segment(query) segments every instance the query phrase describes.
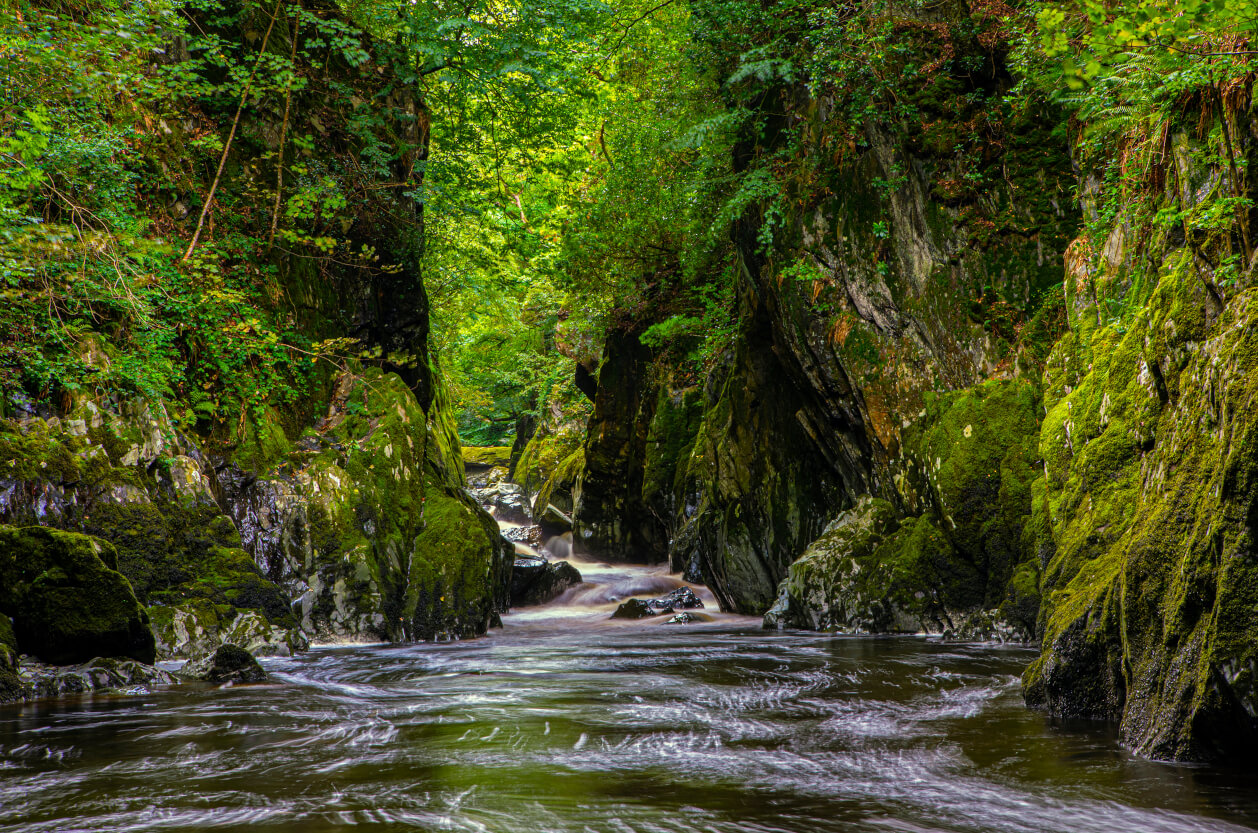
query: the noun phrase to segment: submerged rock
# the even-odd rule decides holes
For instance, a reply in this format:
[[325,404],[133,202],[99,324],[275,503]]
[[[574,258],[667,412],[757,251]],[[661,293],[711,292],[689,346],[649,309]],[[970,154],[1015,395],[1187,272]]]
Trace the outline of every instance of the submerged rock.
[[667,622],[667,624],[686,624],[698,621],[701,621],[699,616],[684,611],[671,617]]
[[237,645],[225,644],[219,646],[214,653],[189,662],[179,673],[181,677],[214,683],[227,684],[258,683],[266,681],[267,674],[253,655]]
[[544,604],[559,596],[564,590],[581,583],[582,578],[578,570],[565,561],[549,562],[544,558],[536,556],[524,556],[517,558],[513,569],[511,599],[513,606],[528,606]]

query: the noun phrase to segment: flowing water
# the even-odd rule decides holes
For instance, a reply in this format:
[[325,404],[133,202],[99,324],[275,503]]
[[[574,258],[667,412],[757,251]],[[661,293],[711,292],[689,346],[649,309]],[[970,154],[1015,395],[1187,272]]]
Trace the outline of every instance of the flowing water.
[[762,631],[755,620],[707,612],[711,621],[669,626],[665,618],[609,623],[607,615],[627,595],[656,595],[681,583],[657,570],[578,564],[588,581],[549,606],[517,611],[490,637],[460,643],[320,648],[293,658],[264,660],[272,685],[220,689],[188,686],[153,692],[0,707],[0,831],[282,830],[563,831],[582,833],[773,831],[960,831],[1189,833],[1258,829],[1258,782],[1251,773],[1154,764],[1125,755],[1109,732],[1094,726],[1053,726],[1021,705],[1016,677],[1033,654],[1023,649],[947,645],[916,638],[860,638]]

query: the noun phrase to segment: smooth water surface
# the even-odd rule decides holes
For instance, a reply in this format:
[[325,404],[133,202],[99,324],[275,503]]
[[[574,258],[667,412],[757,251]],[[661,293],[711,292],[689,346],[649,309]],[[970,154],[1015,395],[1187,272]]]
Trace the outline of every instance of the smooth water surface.
[[[608,602],[588,586],[569,593],[581,603],[524,610],[486,639],[450,644],[322,648],[292,659],[265,660],[273,685],[221,689],[188,686],[140,695],[87,698],[0,708],[0,831],[249,830],[336,831],[353,829],[459,831],[705,831],[1007,831],[1185,833],[1258,829],[1258,782],[1251,774],[1141,762],[1121,751],[1112,735],[1095,727],[1054,727],[1022,705],[1015,678],[1032,654],[1026,650],[945,645],[918,638],[862,638],[760,631],[752,620],[716,615],[708,624],[606,623]],[[618,578],[657,587],[666,577],[621,572]]]

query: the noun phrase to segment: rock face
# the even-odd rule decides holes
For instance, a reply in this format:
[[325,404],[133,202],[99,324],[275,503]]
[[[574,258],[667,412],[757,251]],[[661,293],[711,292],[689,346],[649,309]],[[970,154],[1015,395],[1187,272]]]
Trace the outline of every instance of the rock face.
[[[1045,417],[1040,442],[1046,476],[1036,484],[1034,507],[1041,525],[1043,652],[1022,680],[1027,702],[1056,715],[1118,720],[1125,743],[1140,754],[1161,758],[1251,757],[1258,734],[1258,443],[1258,298],[1253,269],[1231,280],[1200,252],[1228,252],[1232,239],[1201,234],[1190,245],[1180,233],[1152,230],[1148,217],[1118,214],[1104,249],[1090,248],[1082,238],[1068,255],[1067,296],[1070,331],[1056,344],[1045,375]],[[1190,184],[1219,181],[1218,149],[1172,135],[1168,179],[1185,186],[1154,195],[1154,208],[1173,204],[1188,213],[1211,193]],[[1238,132],[1249,137],[1257,124],[1250,115]],[[1248,138],[1242,150],[1253,160],[1258,150]]]
[[866,495],[838,516],[791,567],[779,590],[778,600],[766,615],[765,626],[812,628],[874,633],[891,631],[956,633],[960,623],[982,611],[999,610],[994,616],[1008,618],[1003,631],[1029,641],[1035,632],[1037,562],[1026,534],[1031,512],[1031,483],[1036,479],[1038,390],[1026,381],[991,381],[967,390],[927,397],[927,408],[903,434],[904,457],[914,463],[896,479],[898,504],[923,506],[922,515],[906,517],[893,503]]
[[0,526],[0,612],[12,619],[17,650],[53,664],[72,664],[96,657],[125,657],[152,664],[156,657],[155,644],[148,617],[124,576],[116,570],[118,556],[110,545],[89,536],[40,528],[17,528]]
[[250,457],[259,470],[247,471],[236,460],[213,463],[197,442],[177,430],[160,405],[130,405],[112,410],[89,400],[80,401],[67,418],[30,416],[0,422],[0,521],[81,529],[111,544],[119,568],[148,609],[163,657],[186,657],[206,652],[227,639],[265,654],[285,654],[305,648],[310,635],[325,639],[424,639],[481,634],[506,606],[511,554],[490,517],[464,492],[443,408],[436,405],[426,414],[399,376],[368,368],[337,378],[325,412],[300,442],[292,442],[271,422],[254,436],[267,436],[265,450]]
[[583,451],[583,469],[574,493],[574,541],[581,550],[600,560],[649,563],[664,560],[667,552],[667,535],[658,518],[647,510],[642,497],[648,437],[656,403],[655,391],[645,381],[650,352],[640,341],[637,332],[613,331],[608,336],[599,373],[598,389]]
[[219,646],[213,653],[188,663],[180,670],[179,675],[184,678],[220,684],[244,684],[265,682],[267,678],[266,672],[251,653],[239,646],[227,643]]

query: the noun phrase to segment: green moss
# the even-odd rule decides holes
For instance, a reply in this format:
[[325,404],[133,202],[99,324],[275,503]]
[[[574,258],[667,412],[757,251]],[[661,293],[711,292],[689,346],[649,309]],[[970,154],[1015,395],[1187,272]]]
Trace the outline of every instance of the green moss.
[[486,467],[507,467],[510,463],[511,447],[507,446],[493,447],[482,447],[462,446],[462,458],[466,464],[471,464]]
[[16,650],[18,646],[17,639],[13,627],[12,620],[6,615],[0,613],[0,646],[7,646],[12,649]]
[[582,436],[577,430],[564,430],[553,432],[539,429],[526,445],[515,467],[514,480],[531,493],[541,488],[565,459],[582,447]]
[[916,462],[914,481],[921,481],[918,491],[927,496],[932,517],[960,559],[976,568],[980,597],[964,602],[956,593],[949,596],[957,605],[995,607],[1003,601],[1014,566],[1025,559],[1023,528],[1031,512],[1031,484],[1036,478],[1039,391],[1026,380],[990,380],[973,388],[942,394],[927,394],[925,414],[904,433],[905,456]]
[[244,469],[258,473],[265,473],[286,457],[292,449],[292,444],[285,432],[281,415],[273,408],[267,408],[261,420],[257,420],[252,416],[248,416],[244,421],[241,435],[232,453],[233,459]]
[[495,594],[502,579],[503,562],[501,546],[476,509],[458,498],[436,493],[426,504],[424,530],[415,537],[410,557],[408,584],[403,615],[408,619],[411,637],[419,639],[437,639],[481,633],[493,623],[497,614]]
[[553,505],[569,515],[573,510],[573,490],[584,468],[585,461],[584,448],[578,448],[562,460],[547,479],[537,495],[533,505],[533,518],[540,518],[548,505]]
[[78,663],[96,656],[127,656],[145,662],[154,662],[155,648],[148,618],[124,577],[108,565],[117,562],[110,545],[88,536],[42,528],[20,528],[0,526],[0,612],[12,618],[19,650],[53,663]]

